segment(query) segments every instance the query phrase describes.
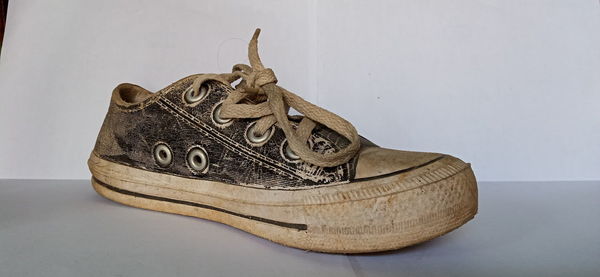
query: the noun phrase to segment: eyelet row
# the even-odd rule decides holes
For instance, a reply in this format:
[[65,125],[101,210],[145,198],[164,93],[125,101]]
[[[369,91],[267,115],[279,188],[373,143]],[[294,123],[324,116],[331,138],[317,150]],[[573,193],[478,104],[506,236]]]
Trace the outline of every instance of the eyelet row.
[[[209,166],[209,158],[207,152],[202,146],[194,145],[188,149],[186,157],[186,164],[188,168],[191,171],[196,174],[204,174],[208,172]],[[153,156],[156,164],[163,168],[169,167],[173,161],[173,152],[169,145],[163,142],[158,142],[153,149]],[[300,157],[292,151],[286,139],[281,146],[281,153],[285,160],[292,163],[296,163],[300,161]]]
[[[273,125],[271,128],[261,135],[257,135],[255,131],[256,127],[256,121],[250,123],[247,127],[245,131],[245,138],[248,143],[254,147],[258,147],[264,145],[272,136],[275,132],[275,128]],[[228,126],[233,122],[233,118],[224,118],[220,116],[223,101],[214,106],[212,113],[212,117],[213,123],[219,127],[224,128]]]
[[[275,127],[274,125],[262,135],[257,135],[255,131],[256,127],[256,121],[249,123],[245,132],[245,139],[250,145],[254,147],[258,147],[262,146],[268,142],[275,132]],[[214,122],[217,126],[226,127],[231,123],[233,119],[225,119],[221,117],[220,118],[220,114],[222,102],[216,105],[213,109],[212,116]],[[291,163],[296,163],[300,161],[300,157],[292,151],[292,150],[286,140],[282,145],[286,147],[282,148],[281,153],[285,160]]]
[[[256,120],[248,125],[245,132],[245,137],[247,142],[254,147],[265,145],[275,132],[275,126],[273,126],[262,135],[255,135]],[[202,148],[196,148],[197,151],[192,152],[195,156],[191,157],[192,149],[188,151],[187,164],[189,169],[196,172],[201,172],[208,168],[208,157]],[[206,98],[210,91],[207,83],[200,84],[199,93],[195,93],[192,86],[185,90],[183,94],[183,101],[188,105],[193,106],[197,105],[200,101]],[[162,167],[168,167],[172,159],[172,150],[165,144],[159,144],[155,149],[154,157],[158,165]],[[233,122],[233,118],[222,118],[220,115],[223,101],[214,106],[211,114],[213,123],[219,127],[224,128],[228,126]],[[288,143],[284,142],[285,148],[282,148],[281,154],[287,162],[298,162],[301,158],[291,150]],[[207,162],[201,162],[202,160],[194,161],[198,157],[202,157]],[[156,148],[160,145],[160,149]]]
[[[208,155],[206,151],[202,146],[195,145],[188,149],[186,156],[186,164],[189,169],[194,173],[199,174],[204,174],[208,172],[209,166],[209,159]],[[171,148],[167,144],[163,142],[159,142],[154,146],[153,151],[153,156],[155,161],[157,165],[163,168],[166,168],[172,165],[173,159],[173,152]]]

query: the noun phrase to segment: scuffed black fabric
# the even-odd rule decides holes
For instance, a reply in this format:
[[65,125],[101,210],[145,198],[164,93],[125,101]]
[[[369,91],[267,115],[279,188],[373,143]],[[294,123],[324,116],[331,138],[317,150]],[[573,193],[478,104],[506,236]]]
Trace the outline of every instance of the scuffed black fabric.
[[[271,188],[275,187],[294,188],[346,182],[353,178],[356,156],[347,163],[334,167],[318,167],[301,162],[295,163],[286,161],[282,155],[282,146],[286,138],[281,129],[276,127],[273,135],[266,144],[255,148],[246,141],[245,130],[256,119],[238,119],[233,121],[231,125],[223,128],[216,126],[211,119],[213,107],[226,98],[231,88],[215,81],[208,81],[209,93],[199,104],[193,107],[187,105],[182,99],[182,94],[191,84],[194,78],[188,78],[176,83],[166,91],[161,93],[157,100],[124,108],[112,102],[95,147],[95,153],[103,159],[145,170],[190,178],[222,182],[234,185],[246,185],[257,187]],[[334,151],[348,145],[348,140],[324,127],[318,125],[313,132],[309,143],[314,150],[322,153]],[[209,155],[209,170],[204,174],[195,173],[187,167],[186,158],[188,150],[197,145],[203,147]],[[153,148],[158,143],[166,143],[173,151],[173,160],[170,166],[164,168],[157,165],[153,157]],[[219,137],[228,137],[233,143],[217,139]],[[202,128],[203,124],[208,125],[210,129]],[[371,143],[363,139],[363,143]]]

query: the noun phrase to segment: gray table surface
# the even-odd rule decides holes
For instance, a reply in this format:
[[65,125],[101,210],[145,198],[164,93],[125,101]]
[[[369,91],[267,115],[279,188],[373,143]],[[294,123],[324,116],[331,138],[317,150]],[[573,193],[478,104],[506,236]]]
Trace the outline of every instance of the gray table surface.
[[502,182],[480,184],[480,211],[474,220],[447,235],[423,244],[388,253],[365,255],[335,255],[310,252],[281,246],[222,224],[194,218],[131,208],[106,200],[95,193],[87,180],[0,180],[0,276],[283,276],[600,276],[600,182]]

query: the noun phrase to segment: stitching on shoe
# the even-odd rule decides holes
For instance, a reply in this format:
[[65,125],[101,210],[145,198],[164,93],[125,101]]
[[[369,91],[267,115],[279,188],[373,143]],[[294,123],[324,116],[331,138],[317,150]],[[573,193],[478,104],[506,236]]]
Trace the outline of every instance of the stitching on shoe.
[[[261,164],[261,165],[270,169],[281,175],[285,175],[299,180],[303,180],[303,176],[299,176],[298,170],[286,166],[277,161],[273,160],[269,158],[255,153],[247,149],[240,144],[234,141],[230,138],[218,132],[216,132],[209,126],[205,123],[199,120],[192,115],[181,109],[169,100],[164,98],[157,102],[157,104],[176,117],[178,117],[192,127],[219,141],[222,141],[224,146],[231,151],[239,154]],[[182,116],[182,114],[190,118],[189,119]],[[274,164],[281,167],[279,167],[269,164],[270,163]],[[289,171],[281,170],[283,169],[287,169]],[[313,178],[308,178],[312,180]],[[306,176],[310,177],[314,176]]]
[[[229,149],[248,158],[253,161],[258,163],[263,166],[272,170],[277,174],[292,177],[297,180],[302,181],[307,179],[314,182],[327,182],[327,185],[333,185],[337,184],[348,183],[351,172],[349,163],[345,163],[336,167],[338,172],[327,176],[320,174],[315,174],[301,168],[291,167],[278,161],[255,152],[245,147],[219,132],[206,123],[184,110],[168,99],[164,96],[175,90],[177,84],[183,84],[198,75],[191,75],[180,80],[163,89],[156,92],[154,96],[141,103],[134,106],[125,107],[115,104],[115,108],[121,112],[131,113],[142,110],[155,103],[175,116],[181,119],[195,129],[200,130],[211,136],[219,136],[231,141],[234,145],[238,147],[237,149],[226,142],[223,144]],[[191,119],[194,124],[190,124],[189,120],[169,108],[172,108],[182,113]],[[208,127],[207,130],[200,129],[196,124]],[[315,133],[314,136],[323,138],[323,136]],[[337,149],[336,145],[332,142],[332,146]],[[272,163],[273,165],[267,164],[266,162]],[[318,168],[316,165],[311,167]],[[161,101],[168,104],[162,104]],[[246,151],[240,151],[241,148]]]
[[[221,141],[235,152],[245,153],[251,159],[260,163],[264,166],[268,167],[272,169],[277,168],[286,169],[293,173],[293,177],[299,177],[302,179],[308,179],[315,182],[323,181],[324,175],[312,174],[304,170],[292,167],[273,159],[257,153],[217,131],[211,126],[200,120],[193,115],[184,110],[171,101],[163,97],[158,103],[160,105],[168,111],[174,114],[173,109],[177,114],[179,116],[183,115],[186,117],[180,117],[186,122],[191,121],[197,125],[189,124],[195,128],[201,130]],[[335,176],[330,183],[335,183],[343,180],[339,177],[344,174],[335,174]],[[266,162],[271,163],[277,167],[264,163]],[[338,170],[344,170],[342,167],[338,166]],[[198,124],[203,127],[198,128]],[[241,149],[246,151],[238,151]]]

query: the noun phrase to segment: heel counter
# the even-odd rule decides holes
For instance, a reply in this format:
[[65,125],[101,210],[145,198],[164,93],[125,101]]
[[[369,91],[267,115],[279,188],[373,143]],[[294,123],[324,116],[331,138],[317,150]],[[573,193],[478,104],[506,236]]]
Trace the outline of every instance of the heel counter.
[[124,138],[129,138],[129,131],[136,126],[136,120],[132,120],[136,117],[131,115],[136,112],[143,109],[151,101],[150,97],[154,95],[147,90],[134,84],[126,83],[121,83],[113,90],[108,110],[101,127],[92,153],[100,157],[119,157],[128,160],[128,155],[130,151],[126,151],[128,144]]

